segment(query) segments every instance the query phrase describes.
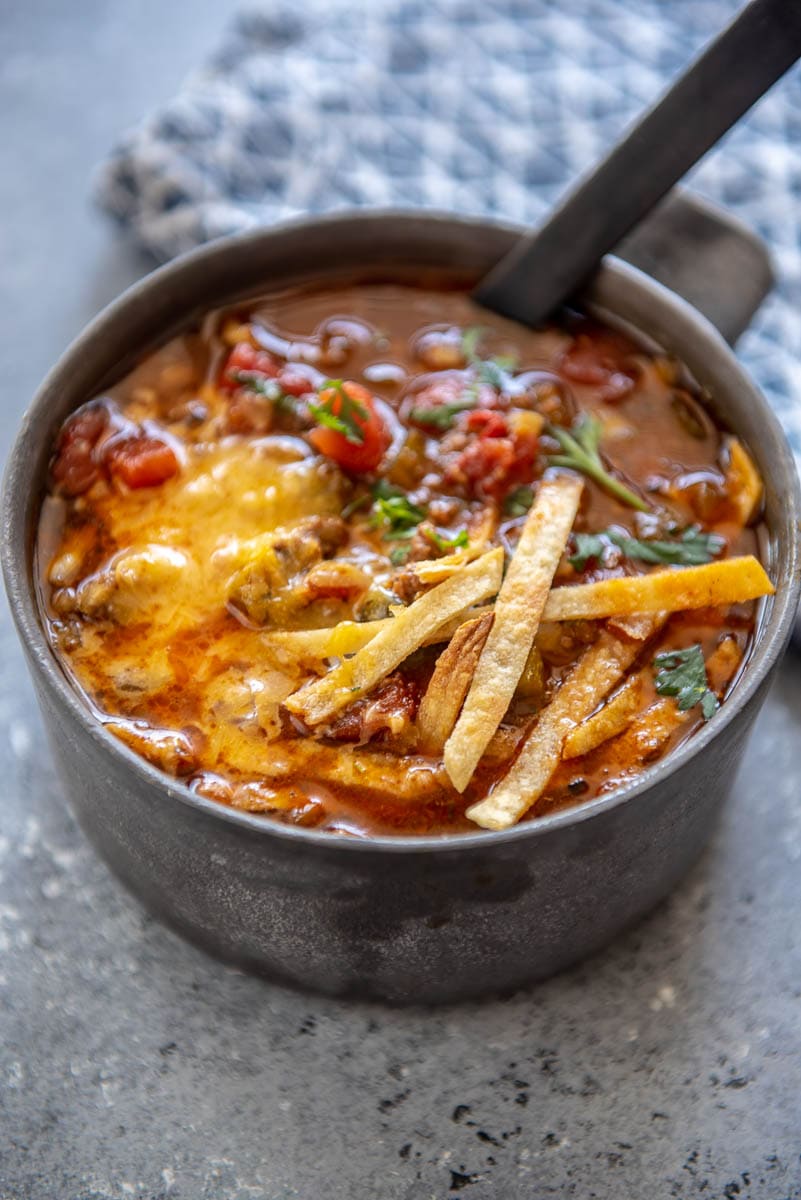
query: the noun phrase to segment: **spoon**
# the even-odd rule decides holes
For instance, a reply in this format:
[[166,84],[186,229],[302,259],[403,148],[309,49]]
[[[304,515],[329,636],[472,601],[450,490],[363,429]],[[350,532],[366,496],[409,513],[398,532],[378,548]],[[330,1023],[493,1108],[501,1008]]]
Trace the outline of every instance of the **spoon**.
[[520,241],[475,288],[474,297],[483,306],[527,325],[538,324],[582,285],[605,255],[663,198],[668,191],[801,56],[801,2],[797,0],[752,0],[589,175],[579,182],[540,229]]

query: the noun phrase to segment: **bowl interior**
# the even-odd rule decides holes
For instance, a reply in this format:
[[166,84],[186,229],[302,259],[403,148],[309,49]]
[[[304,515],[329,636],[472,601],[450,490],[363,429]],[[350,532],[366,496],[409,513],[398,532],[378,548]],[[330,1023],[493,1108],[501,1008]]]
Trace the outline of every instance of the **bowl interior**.
[[[264,833],[330,843],[330,835],[277,824],[209,802],[147,764],[98,725],[64,675],[46,640],[36,604],[33,561],[37,524],[53,438],[68,413],[128,371],[137,359],[207,311],[255,294],[305,283],[330,281],[339,276],[421,280],[444,273],[468,282],[478,279],[508,251],[522,231],[514,226],[445,214],[359,213],[289,222],[279,227],[211,244],[149,275],[102,312],[73,344],[46,379],[25,418],[9,460],[4,487],[2,560],[13,615],[39,680],[58,695],[94,737],[104,739],[110,753],[127,759],[131,768],[184,802]],[[778,659],[789,637],[799,593],[799,492],[794,463],[776,418],[715,328],[685,302],[629,265],[609,258],[585,293],[584,301],[610,323],[624,322],[682,360],[710,397],[711,406],[723,424],[742,436],[752,451],[766,484],[766,521],[770,536],[763,552],[778,593],[762,606],[757,643],[743,677],[714,721],[666,759],[645,771],[635,782],[588,803],[500,833],[455,834],[433,838],[377,838],[371,842],[396,849],[441,849],[444,843],[537,836],[551,828],[590,818],[597,812],[627,800],[703,749],[756,691]],[[365,843],[344,838],[337,844],[353,848]]]

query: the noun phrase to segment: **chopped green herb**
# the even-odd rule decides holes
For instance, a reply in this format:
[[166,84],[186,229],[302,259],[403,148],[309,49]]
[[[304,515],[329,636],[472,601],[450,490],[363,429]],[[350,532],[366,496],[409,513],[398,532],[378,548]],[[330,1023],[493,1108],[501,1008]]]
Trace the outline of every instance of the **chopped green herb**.
[[700,565],[710,562],[725,546],[725,539],[715,534],[702,532],[698,526],[692,526],[684,531],[678,541],[646,541],[627,537],[613,532],[609,534],[610,540],[621,549],[627,557],[648,563],[659,564]]
[[373,504],[373,514],[371,520],[374,527],[385,527],[391,531],[407,530],[418,525],[425,518],[425,512],[417,506],[410,503],[406,496],[393,496],[388,498],[376,498]]
[[463,399],[430,408],[416,408],[411,410],[410,417],[415,423],[444,431],[452,427],[455,417],[460,413],[474,408],[478,405],[480,383],[485,383],[499,391],[505,390],[509,384],[508,372],[515,367],[516,360],[510,356],[499,356],[493,359],[483,360],[477,354],[478,342],[485,331],[480,327],[469,327],[462,335],[461,349],[468,364],[473,370],[474,377],[464,390]]
[[231,373],[230,378],[235,382],[255,393],[263,396],[279,404],[291,404],[294,399],[285,393],[276,379],[267,377],[253,372],[240,371]]
[[427,540],[438,550],[442,553],[450,552],[460,548],[466,547],[469,543],[469,536],[466,528],[461,529],[458,533],[451,538],[441,535],[437,530],[427,527],[421,531]]
[[599,447],[603,426],[598,419],[585,414],[576,423],[571,431],[555,425],[548,425],[545,431],[559,442],[562,453],[550,456],[551,465],[571,468],[586,475],[623,503],[641,511],[649,511],[649,505],[607,471],[602,462]]
[[485,331],[482,327],[474,326],[465,330],[462,336],[461,348],[467,363],[475,370],[476,378],[470,389],[470,393],[476,397],[479,383],[485,383],[499,391],[505,390],[509,384],[509,372],[513,370],[517,364],[517,359],[510,355],[500,355],[490,359],[482,359],[478,353],[478,345]]
[[409,540],[414,537],[418,527],[416,527],[396,530],[389,530],[383,533],[382,537],[384,541],[394,541]]
[[471,326],[463,331],[461,341],[461,347],[463,355],[468,362],[472,362],[478,357],[477,354],[478,345],[485,331],[483,327],[479,326]]
[[411,550],[411,546],[395,546],[391,551],[389,557],[392,564],[396,566],[403,565],[407,560]]
[[676,698],[679,710],[685,712],[699,703],[705,720],[709,720],[719,706],[717,698],[709,688],[705,663],[701,646],[695,644],[685,649],[661,653],[654,660],[654,665],[657,669],[655,680],[656,691],[662,695]]
[[414,422],[420,425],[433,427],[440,430],[447,430],[452,426],[454,418],[458,413],[472,409],[476,407],[477,400],[476,396],[469,396],[462,400],[426,409],[415,408],[411,410],[410,417]]
[[[420,522],[425,519],[426,513],[422,508],[411,503],[403,491],[384,480],[378,480],[372,488],[373,500],[370,523],[375,528],[381,528],[383,541],[410,542],[415,535]],[[393,565],[400,565],[405,562],[409,555],[411,546],[394,546],[389,556]]]
[[371,503],[370,494],[364,493],[356,497],[343,507],[341,515],[344,520],[348,520],[352,516],[358,511]]
[[475,364],[478,381],[485,383],[499,391],[503,391],[508,382],[508,374],[501,365],[499,360],[487,360]]
[[678,540],[669,541],[661,540],[648,541],[626,536],[613,530],[608,530],[595,534],[577,533],[573,535],[576,551],[568,560],[576,570],[583,571],[589,558],[601,558],[607,545],[611,543],[619,548],[630,559],[658,565],[700,565],[710,562],[725,546],[725,539],[715,534],[702,532],[697,525],[686,529]]
[[405,496],[403,490],[390,483],[383,478],[376,481],[371,488],[373,498],[388,499],[394,497]]
[[606,547],[605,535],[599,534],[587,534],[578,532],[573,534],[573,539],[575,546],[575,551],[568,559],[569,563],[573,566],[576,571],[583,571],[589,559],[600,559]]
[[[368,420],[369,414],[364,405],[352,399],[346,390],[342,380],[328,380],[320,387],[319,392],[330,391],[334,392],[319,404],[309,406],[310,412],[318,424],[331,429],[343,435],[349,443],[360,445],[364,443],[365,437],[364,429],[360,423]],[[333,410],[338,399],[338,411]]]
[[512,517],[519,517],[525,515],[533,503],[534,497],[533,489],[527,485],[522,485],[511,492],[506,496],[503,506],[504,513]]

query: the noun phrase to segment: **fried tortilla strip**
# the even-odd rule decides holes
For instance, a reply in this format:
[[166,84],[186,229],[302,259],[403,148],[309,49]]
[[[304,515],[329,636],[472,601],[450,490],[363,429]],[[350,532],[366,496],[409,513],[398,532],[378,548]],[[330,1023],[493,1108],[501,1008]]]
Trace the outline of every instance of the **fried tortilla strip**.
[[288,666],[292,664],[307,664],[320,670],[322,661],[327,658],[336,658],[357,652],[375,638],[377,634],[395,622],[393,617],[363,622],[344,620],[335,626],[315,629],[277,630],[261,635],[261,643],[275,661]]
[[590,716],[569,732],[564,744],[562,758],[569,759],[587,754],[602,744],[623,731],[629,724],[639,709],[642,681],[640,675],[634,675],[613,695],[599,711]]
[[[288,665],[307,664],[319,670],[321,659],[342,657],[357,652],[394,623],[395,617],[407,611],[407,606],[393,606],[394,616],[365,622],[343,621],[336,626],[309,630],[275,630],[261,635],[261,643],[277,663]],[[429,635],[423,644],[428,645],[448,641],[466,621],[492,611],[490,607],[480,606],[459,613]]]
[[470,686],[477,663],[493,621],[493,613],[489,611],[482,615],[462,623],[440,655],[418,710],[417,721],[421,752],[431,755],[439,755],[453,728]]
[[[616,635],[636,641],[647,641],[653,631],[653,615],[645,616],[624,616],[617,618],[610,618],[607,622],[607,628]],[[667,614],[659,614],[666,619]]]
[[632,720],[615,744],[615,759],[627,765],[621,778],[638,775],[640,769],[660,756],[673,733],[681,725],[688,720],[690,713],[680,711],[675,700],[671,698],[663,698],[656,701]]
[[542,620],[554,621],[578,619],[590,619],[677,611],[733,604],[772,594],[775,590],[761,564],[753,556],[748,555],[697,566],[657,570],[647,574],[610,579],[588,584],[561,587],[551,590]]
[[[545,606],[542,621],[613,618],[615,628],[640,641],[636,613],[652,615],[664,612],[741,602],[772,594],[774,589],[761,565],[751,556],[741,556],[700,566],[659,570],[646,574],[552,589]],[[283,663],[312,662],[356,652],[393,623],[394,618],[365,622],[344,621],[334,627],[314,630],[273,631],[261,635],[262,644]],[[428,635],[426,644],[449,639],[465,618],[461,613]],[[398,607],[396,616],[408,610]]]
[[447,777],[442,767],[421,756],[407,755],[398,756],[364,747],[328,746],[308,737],[270,746],[264,769],[264,777],[270,785],[301,780],[315,780],[345,788],[356,788],[376,793],[383,801],[389,796],[406,803],[424,800],[445,792],[448,787]]
[[348,659],[342,661],[322,678],[306,685],[285,701],[285,707],[312,726],[322,723],[368,691],[425,642],[434,632],[459,613],[496,593],[501,585],[504,551],[499,547],[489,552],[414,601],[408,608],[394,618],[365,646]]
[[739,518],[744,526],[750,523],[758,509],[762,499],[763,487],[761,478],[750,456],[739,439],[733,437],[728,440],[729,463],[726,473],[726,484],[732,499],[737,509]]
[[[542,794],[559,762],[566,737],[575,726],[589,716],[625,673],[642,650],[642,643],[618,638],[606,630],[596,642],[585,651],[533,726],[514,765],[488,797],[467,809],[466,816],[482,827],[495,830],[508,828],[515,824]],[[662,621],[655,616],[651,633],[655,632]]]
[[543,481],[540,485],[496,601],[494,621],[479,659],[471,685],[459,718],[444,748],[443,761],[454,786],[461,792],[467,785],[487,745],[508,709],[532,646],[553,579],[566,545],[576,516],[583,486],[577,476],[565,475]]
[[706,669],[710,688],[722,699],[723,695],[731,684],[742,662],[743,654],[734,636],[728,635],[722,640],[707,660]]

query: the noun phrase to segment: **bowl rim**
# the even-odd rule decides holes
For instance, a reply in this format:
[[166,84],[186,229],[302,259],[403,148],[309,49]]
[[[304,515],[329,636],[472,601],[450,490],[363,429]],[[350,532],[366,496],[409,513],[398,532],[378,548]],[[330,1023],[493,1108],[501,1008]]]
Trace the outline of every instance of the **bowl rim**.
[[[216,240],[181,255],[144,276],[103,308],[67,347],[40,386],[25,413],[8,456],[3,479],[0,557],[12,615],[26,653],[51,693],[102,752],[127,765],[140,782],[204,816],[240,831],[311,851],[422,856],[478,850],[535,839],[591,821],[632,802],[688,765],[734,721],[763,685],[789,640],[801,590],[799,537],[789,538],[787,577],[779,581],[761,637],[748,661],[748,668],[716,716],[689,739],[631,781],[589,801],[498,831],[485,830],[429,835],[378,835],[365,838],[342,837],[323,831],[282,824],[265,816],[232,808],[203,796],[150,764],[116,738],[94,716],[55,655],[41,624],[35,590],[28,582],[24,519],[28,498],[26,458],[28,443],[37,443],[37,427],[49,393],[71,366],[128,308],[139,305],[168,282],[238,248],[254,246],[311,225],[332,228],[356,221],[369,228],[391,221],[402,227],[461,225],[476,232],[488,228],[516,236],[528,232],[519,224],[486,216],[425,209],[385,208],[364,210],[347,208],[323,215],[304,215]],[[801,533],[801,493],[792,454],[775,413],[714,325],[682,298],[631,265],[608,255],[583,294],[592,302],[605,281],[620,284],[657,304],[661,311],[699,334],[748,394],[759,413],[782,485],[787,524]]]

